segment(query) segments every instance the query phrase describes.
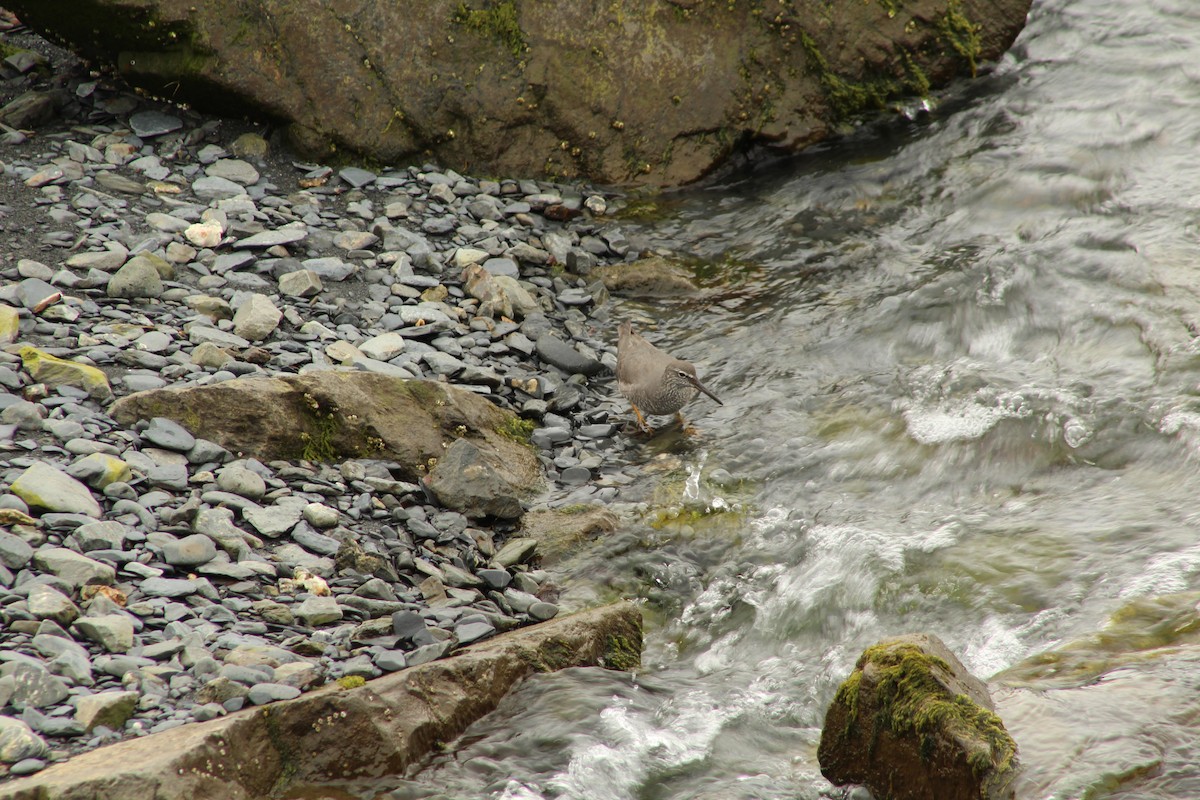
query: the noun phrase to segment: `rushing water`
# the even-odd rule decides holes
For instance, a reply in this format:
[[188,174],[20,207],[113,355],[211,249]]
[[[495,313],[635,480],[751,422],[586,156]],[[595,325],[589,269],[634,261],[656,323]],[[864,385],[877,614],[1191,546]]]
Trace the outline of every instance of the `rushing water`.
[[[643,671],[636,675],[576,669],[530,680],[443,756],[387,790],[385,797],[648,799],[841,797],[820,776],[815,756],[824,710],[862,648],[887,635],[922,630],[939,634],[976,674],[988,676],[1035,653],[1093,632],[1133,598],[1200,589],[1200,469],[1200,5],[1193,0],[1038,0],[1018,43],[992,74],[959,88],[933,112],[675,199],[663,217],[636,230],[650,245],[720,263],[718,287],[699,303],[621,309],[622,316],[658,315],[658,339],[695,361],[725,406],[701,400],[688,408],[700,434],[670,447],[681,466],[672,478],[690,509],[729,508],[729,512],[626,527],[571,564],[577,604],[614,596],[644,597],[648,629]],[[1061,712],[1095,727],[1073,753],[1047,735],[1024,742],[1027,759],[1046,766],[1031,797],[1196,797],[1200,772],[1185,714],[1175,715],[1158,736],[1121,736],[1147,697],[1113,679],[1089,711],[1084,695],[1068,695]],[[1165,753],[1148,770],[1170,775],[1121,790],[1084,763],[1124,763],[1156,742]],[[1180,703],[1195,695],[1194,655],[1176,681]],[[630,458],[650,462],[663,447],[648,442]]]

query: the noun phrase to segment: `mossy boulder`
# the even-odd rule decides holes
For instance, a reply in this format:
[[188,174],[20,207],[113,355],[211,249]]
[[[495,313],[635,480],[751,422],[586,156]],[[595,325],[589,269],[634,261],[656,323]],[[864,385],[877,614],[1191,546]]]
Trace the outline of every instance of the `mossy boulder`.
[[938,638],[929,634],[910,634],[878,643],[864,651],[849,678],[842,683],[827,713],[818,752],[822,774],[836,785],[859,784],[867,786],[877,800],[997,800],[1014,797],[1013,783],[1017,773],[1016,745],[998,717],[985,684],[971,674]]
[[736,152],[759,143],[794,151],[844,130],[848,121],[905,96],[924,95],[1004,53],[1023,26],[1032,0],[908,0],[901,2],[790,3],[772,0],[572,3],[547,0],[345,0],[294,0],[268,6],[236,0],[9,0],[21,21],[95,60],[112,63],[127,80],[156,94],[229,115],[245,113],[289,123],[292,142],[315,158],[353,152],[384,162],[439,163],[464,171],[487,174],[584,178],[610,183],[677,185],[705,175]]
[[139,392],[117,400],[109,410],[112,417],[125,425],[162,416],[180,423],[195,436],[217,442],[234,453],[264,459],[299,459],[331,461],[353,458],[375,458],[396,461],[402,479],[417,482],[427,475],[455,440],[464,438],[478,449],[481,459],[520,496],[541,486],[542,470],[533,450],[509,435],[517,417],[471,392],[440,382],[403,379],[360,371],[322,371],[293,376],[241,378],[207,386]]

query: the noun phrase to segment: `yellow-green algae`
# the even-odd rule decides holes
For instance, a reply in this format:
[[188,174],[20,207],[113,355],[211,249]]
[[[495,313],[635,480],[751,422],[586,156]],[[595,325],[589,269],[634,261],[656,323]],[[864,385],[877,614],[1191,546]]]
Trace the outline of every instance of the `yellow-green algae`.
[[952,727],[974,734],[971,738],[987,745],[968,754],[968,761],[977,775],[994,766],[1002,773],[1015,767],[1016,745],[998,716],[962,694],[952,695],[933,675],[934,667],[950,673],[949,665],[943,660],[928,654],[916,645],[884,643],[868,648],[860,657],[852,674],[838,689],[835,701],[847,709],[846,734],[858,723],[859,697],[864,667],[871,662],[878,676],[875,694],[878,705],[871,745],[872,749],[879,733],[886,729],[896,736],[917,735],[921,737],[919,750],[923,758],[930,758],[937,741],[933,734]]

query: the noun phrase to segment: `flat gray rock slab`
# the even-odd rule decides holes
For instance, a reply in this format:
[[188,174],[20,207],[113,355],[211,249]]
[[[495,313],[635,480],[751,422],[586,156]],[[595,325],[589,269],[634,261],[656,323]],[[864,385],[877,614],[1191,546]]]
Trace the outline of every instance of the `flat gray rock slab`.
[[147,138],[164,135],[183,128],[183,121],[178,117],[157,111],[150,110],[136,113],[129,118],[129,124],[134,133],[140,137]]
[[[334,685],[271,705],[269,716],[256,707],[205,722],[188,724],[84,753],[33,775],[0,784],[0,800],[25,800],[32,797],[77,800],[101,796],[109,800],[143,800],[147,798],[241,798],[261,796],[261,787],[271,786],[284,793],[289,787],[355,779],[382,764],[415,764],[440,742],[451,740],[492,709],[511,688],[533,673],[582,666],[632,669],[639,663],[642,638],[640,612],[630,603],[619,603],[488,638],[449,658],[393,672],[355,689]],[[291,687],[264,683],[250,688],[255,700],[274,702]],[[337,724],[315,726],[312,720],[336,714]],[[404,659],[383,659],[388,666],[400,667]],[[195,764],[211,764],[205,770],[194,769]]]
[[261,248],[267,248],[279,245],[288,245],[304,240],[308,234],[307,229],[296,227],[294,228],[282,228],[260,232],[239,240],[232,245],[234,249]]

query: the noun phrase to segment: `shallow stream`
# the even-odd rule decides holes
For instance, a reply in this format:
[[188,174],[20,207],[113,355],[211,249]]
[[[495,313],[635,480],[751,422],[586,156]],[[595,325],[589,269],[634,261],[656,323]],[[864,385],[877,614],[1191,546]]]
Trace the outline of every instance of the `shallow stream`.
[[[687,409],[699,432],[686,443],[649,441],[629,455],[652,466],[664,448],[680,461],[676,476],[680,517],[615,533],[568,566],[581,588],[563,598],[568,607],[620,596],[644,598],[648,632],[643,671],[637,675],[578,669],[530,680],[442,757],[387,790],[385,797],[626,800],[841,797],[820,775],[815,752],[825,708],[863,648],[886,636],[913,631],[935,632],[981,677],[1103,627],[1114,612],[1138,598],[1200,589],[1200,9],[1195,0],[1036,0],[1026,31],[993,73],[958,89],[930,112],[669,200],[656,218],[626,228],[652,245],[717,264],[718,289],[700,303],[622,308],[623,315],[658,317],[654,339],[693,361],[725,406],[700,399]],[[1195,797],[1200,776],[1191,713],[1165,714],[1146,780],[1133,787],[1077,765],[1113,717],[1141,714],[1142,693],[1111,691],[1083,743],[1045,737],[1022,745],[1041,770],[1028,795],[1042,797]],[[1122,762],[1147,740],[1108,736],[1110,763]],[[1181,669],[1179,702],[1191,704],[1198,678]]]

